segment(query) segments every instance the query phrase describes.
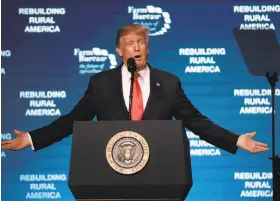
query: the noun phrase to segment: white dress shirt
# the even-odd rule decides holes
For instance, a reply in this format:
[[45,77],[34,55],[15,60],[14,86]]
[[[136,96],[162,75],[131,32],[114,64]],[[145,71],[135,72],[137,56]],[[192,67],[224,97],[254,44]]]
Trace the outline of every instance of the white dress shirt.
[[[145,109],[150,93],[150,70],[148,66],[146,67],[140,71],[138,71],[139,75],[138,80],[141,90],[142,94],[143,104],[144,109]],[[128,111],[129,109],[129,100],[131,81],[131,74],[128,70],[126,66],[123,64],[121,71],[122,73],[122,87],[123,95],[127,109]]]
[[[144,109],[145,109],[150,93],[150,70],[148,66],[145,67],[145,68],[140,71],[138,71],[139,75],[138,80],[141,90],[142,94],[143,104]],[[122,87],[123,95],[125,102],[125,104],[128,111],[129,109],[129,98],[131,82],[131,74],[128,70],[125,64],[123,64],[122,68],[121,66],[122,80]],[[29,133],[27,133],[28,136],[31,143],[31,147],[33,151],[34,149],[32,139]]]

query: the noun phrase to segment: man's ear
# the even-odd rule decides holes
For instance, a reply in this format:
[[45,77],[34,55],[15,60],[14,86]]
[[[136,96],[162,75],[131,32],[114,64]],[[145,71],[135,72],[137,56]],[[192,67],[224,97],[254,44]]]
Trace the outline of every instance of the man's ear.
[[116,51],[119,56],[122,57],[123,55],[121,49],[118,47],[116,47]]

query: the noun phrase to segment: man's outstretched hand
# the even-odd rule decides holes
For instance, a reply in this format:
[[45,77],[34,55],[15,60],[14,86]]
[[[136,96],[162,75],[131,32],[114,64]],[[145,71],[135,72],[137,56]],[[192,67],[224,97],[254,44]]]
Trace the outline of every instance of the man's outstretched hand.
[[255,141],[252,139],[256,134],[256,132],[251,132],[253,133],[248,133],[240,135],[237,142],[237,147],[238,147],[246,151],[253,153],[257,153],[262,152],[270,150],[269,149],[267,144]]
[[31,145],[28,134],[25,132],[14,129],[14,133],[18,136],[15,139],[4,141],[1,143],[1,148],[5,150],[18,150],[23,149]]

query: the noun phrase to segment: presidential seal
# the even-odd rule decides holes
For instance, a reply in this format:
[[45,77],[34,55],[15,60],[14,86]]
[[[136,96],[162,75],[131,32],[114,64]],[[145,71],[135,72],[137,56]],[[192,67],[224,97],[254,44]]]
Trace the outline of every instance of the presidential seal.
[[118,133],[111,138],[107,145],[106,150],[106,157],[109,164],[114,170],[122,174],[133,174],[138,172],[144,168],[148,161],[149,157],[149,147],[147,141],[138,133],[131,131],[125,131]]

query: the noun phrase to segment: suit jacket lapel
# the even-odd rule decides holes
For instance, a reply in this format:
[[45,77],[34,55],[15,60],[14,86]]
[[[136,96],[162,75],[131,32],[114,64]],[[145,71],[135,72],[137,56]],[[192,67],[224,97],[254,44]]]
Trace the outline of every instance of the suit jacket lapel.
[[114,105],[115,103],[120,110],[120,111],[123,116],[124,120],[128,120],[129,118],[129,114],[126,107],[123,95],[122,78],[121,68],[123,64],[122,62],[119,66],[120,67],[117,67],[115,76],[114,80],[115,79],[115,86],[111,86],[115,88],[113,92],[112,98],[116,100],[112,100]]
[[144,113],[142,117],[142,120],[148,120],[150,116],[155,113],[155,107],[159,101],[159,99],[161,99],[163,98],[162,85],[161,81],[158,77],[154,69],[148,63],[148,65],[150,69],[150,94],[148,99],[147,104],[145,108]]

